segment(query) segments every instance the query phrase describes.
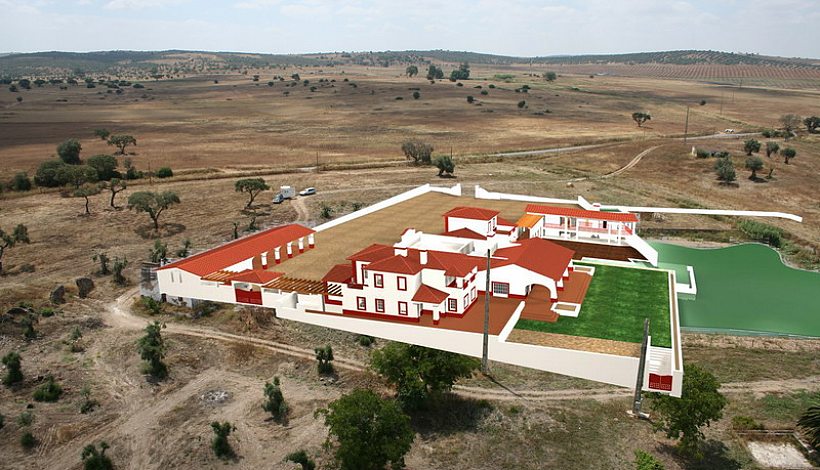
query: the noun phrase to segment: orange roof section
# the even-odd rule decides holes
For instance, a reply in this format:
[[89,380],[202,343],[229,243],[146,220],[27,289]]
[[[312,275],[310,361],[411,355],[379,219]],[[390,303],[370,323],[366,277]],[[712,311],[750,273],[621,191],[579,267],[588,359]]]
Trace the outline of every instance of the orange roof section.
[[350,264],[338,264],[333,267],[321,280],[325,282],[344,283],[350,280],[352,276],[352,268]]
[[543,217],[542,215],[530,214],[524,214],[515,224],[516,226],[521,227],[532,229]]
[[516,265],[556,280],[562,277],[572,259],[574,251],[544,239],[536,238],[534,239],[527,239],[519,241],[520,245],[496,250],[491,261],[491,267],[500,267],[510,265]]
[[203,276],[226,268],[265,252],[269,251],[316,232],[299,224],[289,224],[268,229],[230,242],[223,245],[163,266],[158,270],[176,268],[184,270],[199,276]]
[[595,211],[581,209],[541,205],[535,204],[528,204],[525,211],[529,213],[554,215],[581,218],[619,222],[638,222],[637,216],[632,213],[617,212]]
[[414,295],[411,301],[421,302],[438,305],[440,304],[450,296],[447,293],[426,285],[422,284]]
[[238,282],[242,282],[262,285],[272,281],[284,275],[280,272],[274,272],[262,270],[247,270],[242,272],[241,272],[231,278],[231,281]]
[[497,216],[501,212],[494,210],[481,208],[460,206],[452,209],[444,214],[445,217],[452,217],[470,219],[488,221]]

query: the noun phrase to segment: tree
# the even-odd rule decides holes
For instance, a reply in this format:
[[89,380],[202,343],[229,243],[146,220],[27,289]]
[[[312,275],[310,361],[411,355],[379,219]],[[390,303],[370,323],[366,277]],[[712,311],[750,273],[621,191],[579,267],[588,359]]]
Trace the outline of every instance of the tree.
[[555,72],[551,72],[551,71],[543,74],[543,77],[549,82],[555,81],[557,79],[557,75]]
[[95,182],[99,179],[95,169],[87,165],[71,165],[65,164],[58,168],[55,174],[55,181],[61,186],[73,186],[76,190],[85,184]]
[[454,171],[455,165],[451,157],[449,156],[443,156],[436,159],[435,164],[439,171],[438,176],[441,177],[452,177]]
[[237,429],[229,422],[220,423],[214,420],[211,424],[211,426],[215,435],[212,441],[212,449],[217,457],[222,458],[228,458],[233,457],[235,453],[228,440],[229,435]]
[[149,250],[149,258],[152,263],[161,263],[167,260],[167,255],[168,249],[167,244],[162,242],[161,240],[157,239],[154,243],[153,247]]
[[801,119],[799,115],[793,114],[786,114],[781,116],[780,121],[785,134],[784,137],[786,141],[795,134],[794,131],[799,128],[801,124]]
[[99,263],[100,267],[98,271],[98,275],[106,275],[110,274],[109,263],[110,259],[106,253],[103,252],[93,255],[92,260]]
[[434,149],[432,145],[419,141],[412,140],[410,141],[406,141],[402,144],[401,148],[407,159],[411,160],[415,164],[427,164],[431,163],[432,153]]
[[816,405],[810,407],[802,414],[797,423],[797,426],[803,430],[808,435],[811,445],[820,450],[820,405]]
[[33,400],[40,402],[54,402],[58,401],[63,392],[62,387],[57,383],[52,375],[47,375],[45,382],[36,389],[33,394]]
[[66,165],[62,160],[56,159],[43,162],[39,165],[34,177],[35,184],[42,187],[56,187],[61,185],[57,178],[58,173]]
[[17,191],[27,191],[31,190],[32,186],[31,180],[25,172],[19,172],[14,175],[9,185],[12,190]]
[[442,69],[432,64],[428,67],[428,71],[426,77],[429,80],[441,79],[444,77],[444,73]]
[[756,156],[751,156],[746,159],[745,165],[746,169],[753,171],[749,179],[756,180],[757,178],[756,172],[763,169],[764,165],[763,160]]
[[373,352],[371,366],[380,375],[397,388],[398,399],[406,409],[418,409],[423,407],[428,398],[450,390],[457,379],[471,375],[478,366],[477,360],[465,356],[409,344],[394,342],[379,350]]
[[248,194],[249,199],[244,209],[249,209],[252,205],[255,198],[262,192],[270,189],[270,187],[263,178],[246,178],[235,181],[235,191],[240,193],[244,192]]
[[419,99],[420,97],[421,96],[419,91],[414,91],[412,95],[415,100]]
[[125,150],[128,145],[132,145],[137,146],[137,141],[133,136],[129,135],[113,135],[109,137],[108,144],[114,146],[119,149],[119,154],[125,155]]
[[159,218],[164,211],[175,204],[179,204],[180,200],[176,193],[171,191],[155,192],[142,191],[131,194],[128,199],[128,207],[139,212],[144,212],[148,214],[152,221],[156,232],[159,232]]
[[118,193],[124,191],[127,187],[126,181],[122,179],[118,178],[112,178],[111,180],[104,184],[104,188],[109,190],[111,194],[110,201],[110,208],[118,209],[119,207],[115,205],[115,198]]
[[70,165],[77,165],[81,163],[80,157],[81,145],[77,139],[68,139],[57,146],[57,153],[61,161]]
[[797,151],[792,148],[788,148],[783,149],[781,153],[784,157],[785,164],[789,164],[789,161],[797,156]]
[[402,411],[396,402],[382,399],[370,390],[357,389],[329,404],[328,408],[318,412],[324,415],[325,424],[329,429],[329,434],[335,438],[338,444],[335,451],[335,457],[339,462],[342,470],[383,470],[386,464],[391,463],[391,468],[400,468],[404,466],[404,456],[409,450],[414,438],[409,419]]
[[468,62],[464,62],[460,64],[458,69],[451,71],[450,78],[451,81],[462,80],[468,80],[470,75],[470,68]]
[[85,200],[85,214],[87,215],[91,214],[89,206],[90,200],[90,196],[96,195],[101,192],[102,186],[98,184],[85,184],[80,187],[74,190],[74,197],[83,197]]
[[642,127],[643,123],[644,123],[649,120],[651,120],[651,118],[650,114],[642,112],[634,112],[632,115],[632,119],[637,123],[638,127]]
[[664,470],[664,466],[654,457],[650,454],[644,451],[640,450],[635,450],[635,470]]
[[124,269],[128,266],[128,261],[126,257],[121,258],[118,256],[115,257],[112,265],[112,269],[114,276],[114,283],[121,286],[125,286],[127,284],[127,280],[123,274]]
[[315,356],[316,354],[318,372],[321,374],[329,374],[333,373],[334,369],[332,363],[334,359],[332,347],[328,345],[323,347],[315,348]]
[[524,109],[527,105],[526,101],[524,100],[522,100],[517,103],[517,107],[520,109]]
[[472,95],[468,95],[466,99],[469,104],[472,104],[475,100],[475,99]]
[[776,142],[768,141],[765,148],[766,156],[770,158],[772,154],[776,154],[779,152],[780,148],[778,144]]
[[94,135],[98,137],[102,140],[105,141],[110,136],[110,132],[106,129],[103,128],[99,129],[95,129],[94,131]]
[[288,408],[283,396],[280,386],[280,382],[279,378],[275,376],[272,383],[266,381],[264,388],[264,393],[266,400],[261,407],[266,411],[270,413],[274,420],[281,422],[285,420],[287,416]]
[[8,386],[17,383],[22,382],[23,378],[23,375],[21,371],[21,357],[16,351],[12,351],[3,356],[2,363],[6,368],[6,374],[3,379],[3,383]]
[[81,455],[84,470],[111,470],[114,468],[111,459],[104,454],[109,447],[105,441],[100,442],[100,448],[99,452],[94,444],[90,444],[85,447],[82,452]]
[[148,324],[144,330],[146,334],[138,341],[138,351],[142,360],[146,361],[146,372],[156,379],[164,379],[167,375],[167,365],[162,361],[166,352],[166,347],[161,336],[161,329],[166,326],[155,320],[155,322]]
[[760,151],[761,147],[761,143],[754,139],[749,139],[744,142],[743,148],[747,155],[751,157],[752,153],[756,153]]
[[726,398],[719,392],[720,384],[713,375],[694,365],[686,365],[683,380],[682,396],[678,398],[656,393],[652,394],[651,408],[657,413],[659,428],[665,431],[668,438],[679,439],[679,448],[686,453],[696,455],[698,443],[704,436],[700,429],[704,425],[709,426],[712,421],[716,421],[722,417],[722,411],[727,402]]
[[117,171],[118,162],[114,156],[101,154],[103,155],[96,155],[88,158],[87,165],[95,169],[99,180],[107,181],[113,178],[118,178],[122,175]]
[[36,339],[37,333],[34,327],[38,320],[34,313],[30,313],[22,318],[20,323],[23,328],[23,334],[25,339],[29,340]]
[[411,65],[406,68],[405,72],[408,77],[412,77],[416,75],[418,75],[419,71],[417,66],[415,65]]
[[816,116],[812,116],[804,119],[803,121],[809,133],[817,133],[817,130],[820,125],[820,117]]
[[310,458],[304,450],[298,450],[298,451],[291,453],[286,456],[285,460],[301,465],[301,470],[315,470],[316,466],[314,461]]
[[3,274],[3,257],[6,250],[13,248],[16,244],[21,243],[29,244],[30,240],[28,234],[27,227],[22,224],[18,224],[10,234],[6,232],[0,227],[0,274]]
[[173,170],[169,167],[161,167],[155,173],[158,178],[168,178],[173,176]]
[[184,239],[181,247],[176,253],[177,257],[181,258],[185,258],[189,256],[190,254],[192,243],[190,239]]

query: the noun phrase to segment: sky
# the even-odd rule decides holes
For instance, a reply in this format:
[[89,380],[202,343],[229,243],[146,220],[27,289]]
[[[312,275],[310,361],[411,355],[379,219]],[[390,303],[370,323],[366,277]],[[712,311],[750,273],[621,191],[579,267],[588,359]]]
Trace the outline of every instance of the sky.
[[519,56],[536,56],[593,53],[610,53],[694,49],[760,53],[766,55],[820,58],[820,0],[455,0],[443,1],[421,0],[222,0],[0,0],[0,52],[124,50],[160,50],[173,49],[276,53],[445,49]]

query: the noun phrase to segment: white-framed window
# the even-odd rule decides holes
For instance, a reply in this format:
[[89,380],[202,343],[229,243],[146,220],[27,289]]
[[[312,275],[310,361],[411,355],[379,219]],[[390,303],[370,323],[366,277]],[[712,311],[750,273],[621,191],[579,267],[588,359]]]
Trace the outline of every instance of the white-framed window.
[[509,283],[499,282],[492,282],[492,293],[499,295],[509,295]]
[[405,291],[407,290],[407,281],[406,277],[402,276],[398,276],[397,279],[397,286],[398,290]]
[[366,298],[364,297],[357,297],[357,309],[361,311],[365,311],[366,309]]
[[457,299],[452,298],[448,298],[448,311],[454,312],[457,311]]
[[408,315],[408,307],[407,302],[399,301],[398,304],[398,309],[399,315],[403,315],[404,316]]
[[469,304],[470,300],[470,298],[469,294],[468,294],[464,296],[463,301],[464,308],[466,309]]
[[385,311],[385,304],[383,299],[375,299],[375,307],[377,312],[384,313]]

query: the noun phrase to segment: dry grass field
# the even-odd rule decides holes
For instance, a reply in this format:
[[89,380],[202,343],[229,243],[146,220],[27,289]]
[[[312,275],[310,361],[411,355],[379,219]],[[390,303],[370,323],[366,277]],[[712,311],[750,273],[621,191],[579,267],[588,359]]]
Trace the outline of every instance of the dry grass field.
[[[233,182],[244,174],[259,174],[271,185],[315,186],[319,194],[278,205],[268,204],[273,192],[261,193],[255,210],[260,228],[288,222],[322,223],[321,206],[328,205],[336,217],[425,183],[463,185],[468,195],[476,183],[491,190],[622,204],[772,210],[802,214],[804,223],[770,220],[810,251],[820,247],[820,138],[803,134],[787,143],[799,152],[790,164],[762,157],[775,178],[758,183],[749,180],[740,138],[680,141],[687,104],[691,106],[690,133],[709,134],[728,128],[755,130],[775,126],[782,113],[817,114],[817,91],[728,87],[668,79],[563,74],[554,84],[528,76],[527,68],[475,66],[464,86],[401,76],[400,68],[301,69],[308,86],[268,85],[264,74],[257,85],[247,76],[210,76],[144,83],[147,88],[116,95],[78,87],[63,91],[49,85],[22,92],[22,104],[3,89],[0,94],[0,179],[22,170],[30,172],[65,138],[80,137],[84,157],[112,150],[92,134],[100,127],[137,136],[133,160],[141,170],[169,165],[177,172],[173,178],[134,181],[117,199],[122,207],[128,195],[139,190],[174,190],[182,201],[162,215],[161,239],[173,253],[189,238],[195,252],[230,239],[234,221],[244,230],[250,220]],[[27,224],[31,241],[8,250],[3,259],[7,273],[0,278],[0,354],[17,349],[23,357],[24,385],[0,389],[0,413],[6,417],[0,436],[3,468],[80,468],[80,451],[87,443],[107,439],[117,468],[226,468],[210,451],[210,421],[230,419],[236,426],[237,468],[295,468],[281,461],[287,453],[304,447],[324,469],[330,466],[330,453],[322,447],[327,431],[313,412],[354,387],[367,386],[390,393],[371,373],[340,367],[336,382],[320,381],[312,360],[245,344],[185,334],[183,328],[251,336],[303,348],[332,344],[338,357],[365,363],[370,353],[352,335],[281,321],[250,310],[227,308],[197,321],[167,313],[157,318],[168,323],[170,379],[155,385],[146,381],[134,346],[141,333],[110,312],[114,300],[136,286],[139,267],[154,243],[147,215],[108,208],[108,195],[91,196],[91,215],[83,215],[83,200],[36,189],[29,192],[0,194],[0,229]],[[708,454],[702,463],[680,458],[650,424],[625,418],[630,399],[612,387],[498,364],[492,371],[499,384],[517,390],[564,393],[560,398],[498,397],[500,386],[478,375],[462,382],[473,394],[452,396],[436,408],[413,418],[416,440],[407,458],[408,468],[633,468],[635,448],[658,455],[668,469],[755,468],[731,424],[732,416],[749,415],[773,428],[788,427],[818,388],[818,341],[742,339],[685,336],[686,356],[735,386],[725,417],[707,430]],[[657,236],[686,237],[691,242],[741,240],[736,218],[668,215],[663,218],[645,217],[641,226]],[[456,179],[437,179],[435,169],[387,163],[403,160],[400,143],[411,137],[431,142],[439,153],[455,153]],[[24,340],[18,316],[3,314],[22,300],[41,308],[56,284],[66,285],[68,302],[37,322],[37,339]],[[285,397],[293,408],[289,426],[268,422],[261,408],[262,385],[274,375],[282,377]],[[719,186],[712,168],[715,159],[690,156],[691,145],[710,150],[731,150],[739,178],[734,186]],[[127,257],[129,288],[115,287],[109,277],[97,276],[93,254]],[[470,155],[594,142],[607,145],[577,152],[523,157],[474,156]],[[55,404],[34,403],[30,393],[50,372],[64,385],[65,395]],[[33,402],[35,448],[23,451],[17,417]],[[101,405],[91,414],[79,414],[80,390],[87,384]],[[315,165],[317,151],[321,164],[373,163],[366,167],[319,171],[285,171]],[[97,284],[89,299],[78,299],[73,279],[90,275]],[[640,130],[629,117],[635,109],[651,112],[653,119]],[[82,351],[70,352],[68,337],[75,325],[82,330]],[[229,392],[224,403],[211,403],[202,396],[212,389]],[[650,147],[657,147],[626,171],[610,176]],[[509,83],[493,77],[501,72],[515,75]],[[434,211],[429,200],[414,211]],[[515,104],[524,98],[530,107],[520,111]],[[419,88],[422,98],[413,101],[411,88]],[[513,91],[528,83],[529,94]],[[466,103],[467,94],[481,105]]]

